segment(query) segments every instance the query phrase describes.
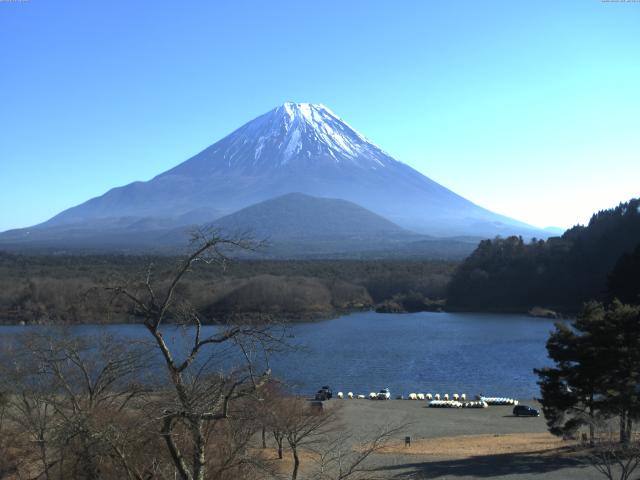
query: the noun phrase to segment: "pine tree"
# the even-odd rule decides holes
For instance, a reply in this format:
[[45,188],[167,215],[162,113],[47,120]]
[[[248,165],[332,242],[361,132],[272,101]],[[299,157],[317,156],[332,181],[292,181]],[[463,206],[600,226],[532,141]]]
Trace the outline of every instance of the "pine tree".
[[620,417],[620,442],[629,442],[634,419],[640,417],[640,307],[624,305],[616,300],[608,309],[599,303],[589,303],[571,326],[557,324],[547,343],[548,356],[555,362],[555,367],[536,369],[541,389],[543,410],[550,431],[557,435],[573,435],[582,425],[590,428],[590,442],[594,442],[594,425],[597,417]]
[[616,298],[625,303],[631,303],[635,304],[640,303],[640,243],[632,253],[622,255],[611,272],[608,278],[608,284],[609,298],[614,299]]

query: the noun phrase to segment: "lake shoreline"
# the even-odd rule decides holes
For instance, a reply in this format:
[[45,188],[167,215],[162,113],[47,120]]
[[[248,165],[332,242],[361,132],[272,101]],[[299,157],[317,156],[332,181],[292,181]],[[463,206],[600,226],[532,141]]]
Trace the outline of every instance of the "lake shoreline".
[[[378,305],[367,308],[339,309],[329,312],[288,312],[276,314],[263,314],[258,312],[227,314],[218,321],[204,322],[203,325],[223,326],[228,325],[245,325],[252,324],[256,325],[279,324],[310,323],[320,322],[354,314],[371,312],[386,315],[409,315],[419,313],[469,314],[510,315],[522,315],[542,319],[573,320],[577,314],[573,313],[551,311],[554,315],[545,313],[537,314],[530,309],[526,310],[518,309],[493,309],[485,310],[441,307],[439,303],[437,308],[431,307],[420,310],[409,311],[405,310],[392,310],[380,309]],[[27,322],[19,320],[0,317],[0,326],[33,326],[52,327],[56,326],[67,327],[71,326],[130,325],[142,324],[143,320],[139,319],[99,322],[58,320],[34,321]],[[165,323],[169,325],[177,325],[177,322],[168,319]],[[121,318],[125,316],[117,315]]]
[[[404,310],[390,310],[380,309],[378,305],[366,309],[361,308],[347,309],[337,309],[331,312],[289,312],[277,314],[245,313],[232,314],[224,316],[218,321],[204,322],[203,325],[227,326],[232,325],[254,325],[312,323],[321,322],[359,313],[378,313],[382,315],[410,315],[418,313],[461,314],[516,315],[521,315],[539,319],[570,320],[575,319],[577,313],[550,311],[554,314],[541,313],[537,314],[530,309],[526,310],[518,309],[493,309],[487,310],[452,308],[428,308],[421,310],[410,311]],[[54,327],[116,325],[134,325],[144,323],[141,319],[122,320],[101,322],[57,320],[33,321],[26,322],[21,320],[0,317],[0,326],[31,326]],[[177,325],[178,323],[169,319],[165,323],[169,325]],[[125,316],[119,314],[120,318]]]

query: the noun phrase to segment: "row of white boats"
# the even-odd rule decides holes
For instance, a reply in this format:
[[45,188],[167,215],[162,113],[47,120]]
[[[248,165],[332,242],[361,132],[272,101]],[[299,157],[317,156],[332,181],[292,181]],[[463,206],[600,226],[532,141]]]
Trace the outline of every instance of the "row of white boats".
[[[447,394],[440,395],[439,393],[434,394],[428,393],[410,393],[407,398],[409,400],[425,400],[429,402],[428,406],[434,408],[487,408],[491,405],[518,405],[518,400],[506,397],[490,397],[481,395],[477,395],[475,401],[467,401],[466,393],[460,394],[455,393],[451,395]],[[386,388],[376,392],[371,392],[368,397],[370,400],[387,400],[391,399],[390,389]],[[346,395],[342,392],[338,392],[336,396],[339,399],[363,399],[367,398],[365,395],[348,392]],[[396,399],[404,399],[403,395],[399,395]]]
[[498,397],[478,397],[478,400],[468,402],[464,402],[455,400],[431,400],[428,405],[429,407],[436,408],[487,408],[491,405],[518,405],[518,400],[510,398]]

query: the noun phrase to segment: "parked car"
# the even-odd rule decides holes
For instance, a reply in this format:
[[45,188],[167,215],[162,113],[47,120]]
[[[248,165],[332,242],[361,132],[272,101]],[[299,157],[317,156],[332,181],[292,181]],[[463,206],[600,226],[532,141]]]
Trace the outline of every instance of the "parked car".
[[331,399],[333,395],[332,392],[331,388],[326,385],[321,387],[321,389],[317,392],[315,396],[315,400],[323,401],[326,400]]
[[514,407],[513,411],[513,415],[516,416],[534,416],[536,417],[540,415],[540,413],[537,409],[524,405],[518,405]]
[[380,390],[380,391],[377,395],[377,399],[382,400],[389,400],[391,397],[389,388],[387,388]]

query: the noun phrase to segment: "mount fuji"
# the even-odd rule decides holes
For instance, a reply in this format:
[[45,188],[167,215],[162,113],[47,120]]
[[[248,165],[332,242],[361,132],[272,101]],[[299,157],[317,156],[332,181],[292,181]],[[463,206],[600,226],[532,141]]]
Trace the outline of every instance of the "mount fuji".
[[126,244],[128,235],[132,238],[197,224],[209,223],[257,203],[295,192],[314,197],[346,200],[366,209],[408,231],[433,237],[489,237],[515,234],[545,238],[548,233],[521,222],[486,210],[428,178],[406,164],[393,158],[350,126],[328,108],[320,104],[286,103],[254,119],[186,161],[146,182],[136,182],[112,189],[100,196],[64,211],[36,227],[10,231],[0,235],[0,243],[30,241],[62,241],[71,234],[81,245],[83,236],[87,239],[118,237]]

